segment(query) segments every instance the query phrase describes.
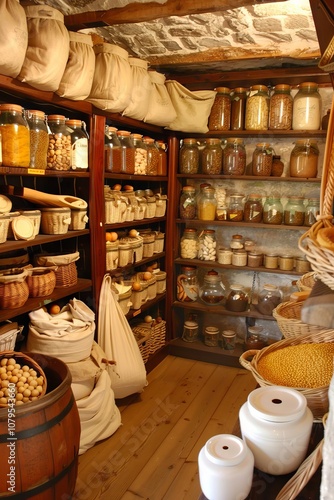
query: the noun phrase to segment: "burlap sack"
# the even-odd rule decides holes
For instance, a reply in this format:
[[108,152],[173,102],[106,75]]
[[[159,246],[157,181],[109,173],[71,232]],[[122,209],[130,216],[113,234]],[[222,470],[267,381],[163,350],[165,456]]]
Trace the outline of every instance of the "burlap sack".
[[159,126],[166,127],[177,118],[177,114],[165,85],[165,76],[155,71],[148,71],[151,82],[151,89],[149,106],[144,121]]
[[2,0],[0,3],[0,74],[14,78],[16,78],[20,72],[24,61],[28,44],[28,32],[26,16],[23,7],[19,4],[19,0]]
[[123,112],[123,115],[142,121],[143,121],[147,113],[151,96],[151,82],[148,70],[148,62],[134,57],[129,57],[129,62],[131,69],[133,81],[130,103]]

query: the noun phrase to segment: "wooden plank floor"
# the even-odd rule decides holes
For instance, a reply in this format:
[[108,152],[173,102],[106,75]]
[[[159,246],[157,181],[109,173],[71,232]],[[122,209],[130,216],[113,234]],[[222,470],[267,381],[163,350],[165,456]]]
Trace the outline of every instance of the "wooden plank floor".
[[163,500],[194,500],[203,498],[199,484],[197,460],[199,451],[208,439],[214,435],[222,433],[239,434],[238,416],[239,408],[246,400],[248,395],[257,385],[251,373],[241,368],[235,368],[171,356],[167,356],[161,363],[148,374],[148,385],[142,393],[117,401],[122,417],[122,425],[109,439],[99,443],[79,457],[79,470],[76,488],[73,499],[78,500],[132,500],[136,499]]

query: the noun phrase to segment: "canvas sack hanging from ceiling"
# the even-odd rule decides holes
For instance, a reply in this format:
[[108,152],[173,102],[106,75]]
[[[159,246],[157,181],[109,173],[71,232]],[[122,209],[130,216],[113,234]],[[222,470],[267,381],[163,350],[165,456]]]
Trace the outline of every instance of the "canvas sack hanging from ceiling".
[[155,71],[148,71],[151,82],[151,90],[149,106],[144,121],[155,125],[165,127],[175,120],[177,116],[177,114],[165,85],[165,76]]
[[73,32],[69,32],[69,40],[70,40],[68,61],[58,89],[56,93],[62,97],[74,100],[85,100],[89,95],[91,91],[94,76],[95,66],[95,55],[93,47],[93,42],[91,36],[87,34]]
[[216,91],[205,90],[201,91],[190,91],[175,80],[167,80],[166,85],[167,89],[178,117],[165,128],[177,131],[196,133],[204,133],[208,132],[208,121],[212,106],[216,95]]
[[24,61],[28,44],[28,32],[26,16],[23,7],[19,4],[19,0],[2,0],[0,3],[0,74],[14,78],[16,78],[20,72]]
[[97,339],[99,344],[105,353],[109,362],[114,360],[115,364],[108,364],[107,369],[111,379],[111,386],[114,392],[116,398],[123,398],[135,393],[142,392],[147,383],[145,366],[137,343],[129,324],[117,300],[116,294],[112,288],[112,281],[110,275],[105,275],[102,284],[100,292],[98,327],[98,334]]
[[151,95],[151,82],[148,71],[148,62],[134,57],[129,57],[129,63],[131,68],[133,81],[130,103],[123,112],[123,115],[142,121],[143,121],[147,113]]
[[67,29],[64,24],[64,18],[63,14],[54,8],[43,5],[30,5],[24,7],[26,15],[28,28],[28,46],[24,62],[21,70],[18,76],[19,80],[26,83],[39,90],[55,92],[58,88],[67,64],[69,53],[69,34]]
[[100,109],[115,113],[122,112],[130,103],[132,87],[132,74],[128,54],[126,50],[113,44],[103,43],[94,45],[95,59],[95,69],[91,92],[87,100]]

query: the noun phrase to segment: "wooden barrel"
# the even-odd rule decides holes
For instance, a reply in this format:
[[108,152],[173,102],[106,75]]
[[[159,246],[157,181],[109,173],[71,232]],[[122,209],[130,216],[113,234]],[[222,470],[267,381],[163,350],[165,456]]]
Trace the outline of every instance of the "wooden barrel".
[[15,412],[10,408],[0,408],[0,498],[44,500],[70,499],[75,487],[78,464],[78,455],[80,440],[80,421],[78,411],[71,387],[71,374],[66,364],[57,358],[40,354],[26,353],[39,364],[44,371],[47,379],[47,393],[39,399],[33,402],[14,407]]

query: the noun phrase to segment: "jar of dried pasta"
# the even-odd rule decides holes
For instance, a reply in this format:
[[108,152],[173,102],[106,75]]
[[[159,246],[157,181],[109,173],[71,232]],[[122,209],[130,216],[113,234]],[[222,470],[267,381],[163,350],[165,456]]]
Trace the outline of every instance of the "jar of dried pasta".
[[30,133],[28,124],[23,113],[23,109],[20,105],[12,104],[0,104],[0,132],[2,136],[2,163],[4,166],[15,167],[29,167],[30,163]]
[[226,87],[219,87],[215,89],[217,93],[210,113],[208,125],[209,130],[230,130],[231,106],[231,100],[230,89]]
[[250,88],[250,93],[247,99],[246,103],[245,126],[246,130],[268,130],[269,104],[269,89],[264,85],[255,85]]
[[274,130],[290,130],[292,125],[292,119],[293,99],[291,95],[291,89],[290,85],[284,84],[279,84],[274,87],[274,92],[270,98],[269,115],[269,129]]

